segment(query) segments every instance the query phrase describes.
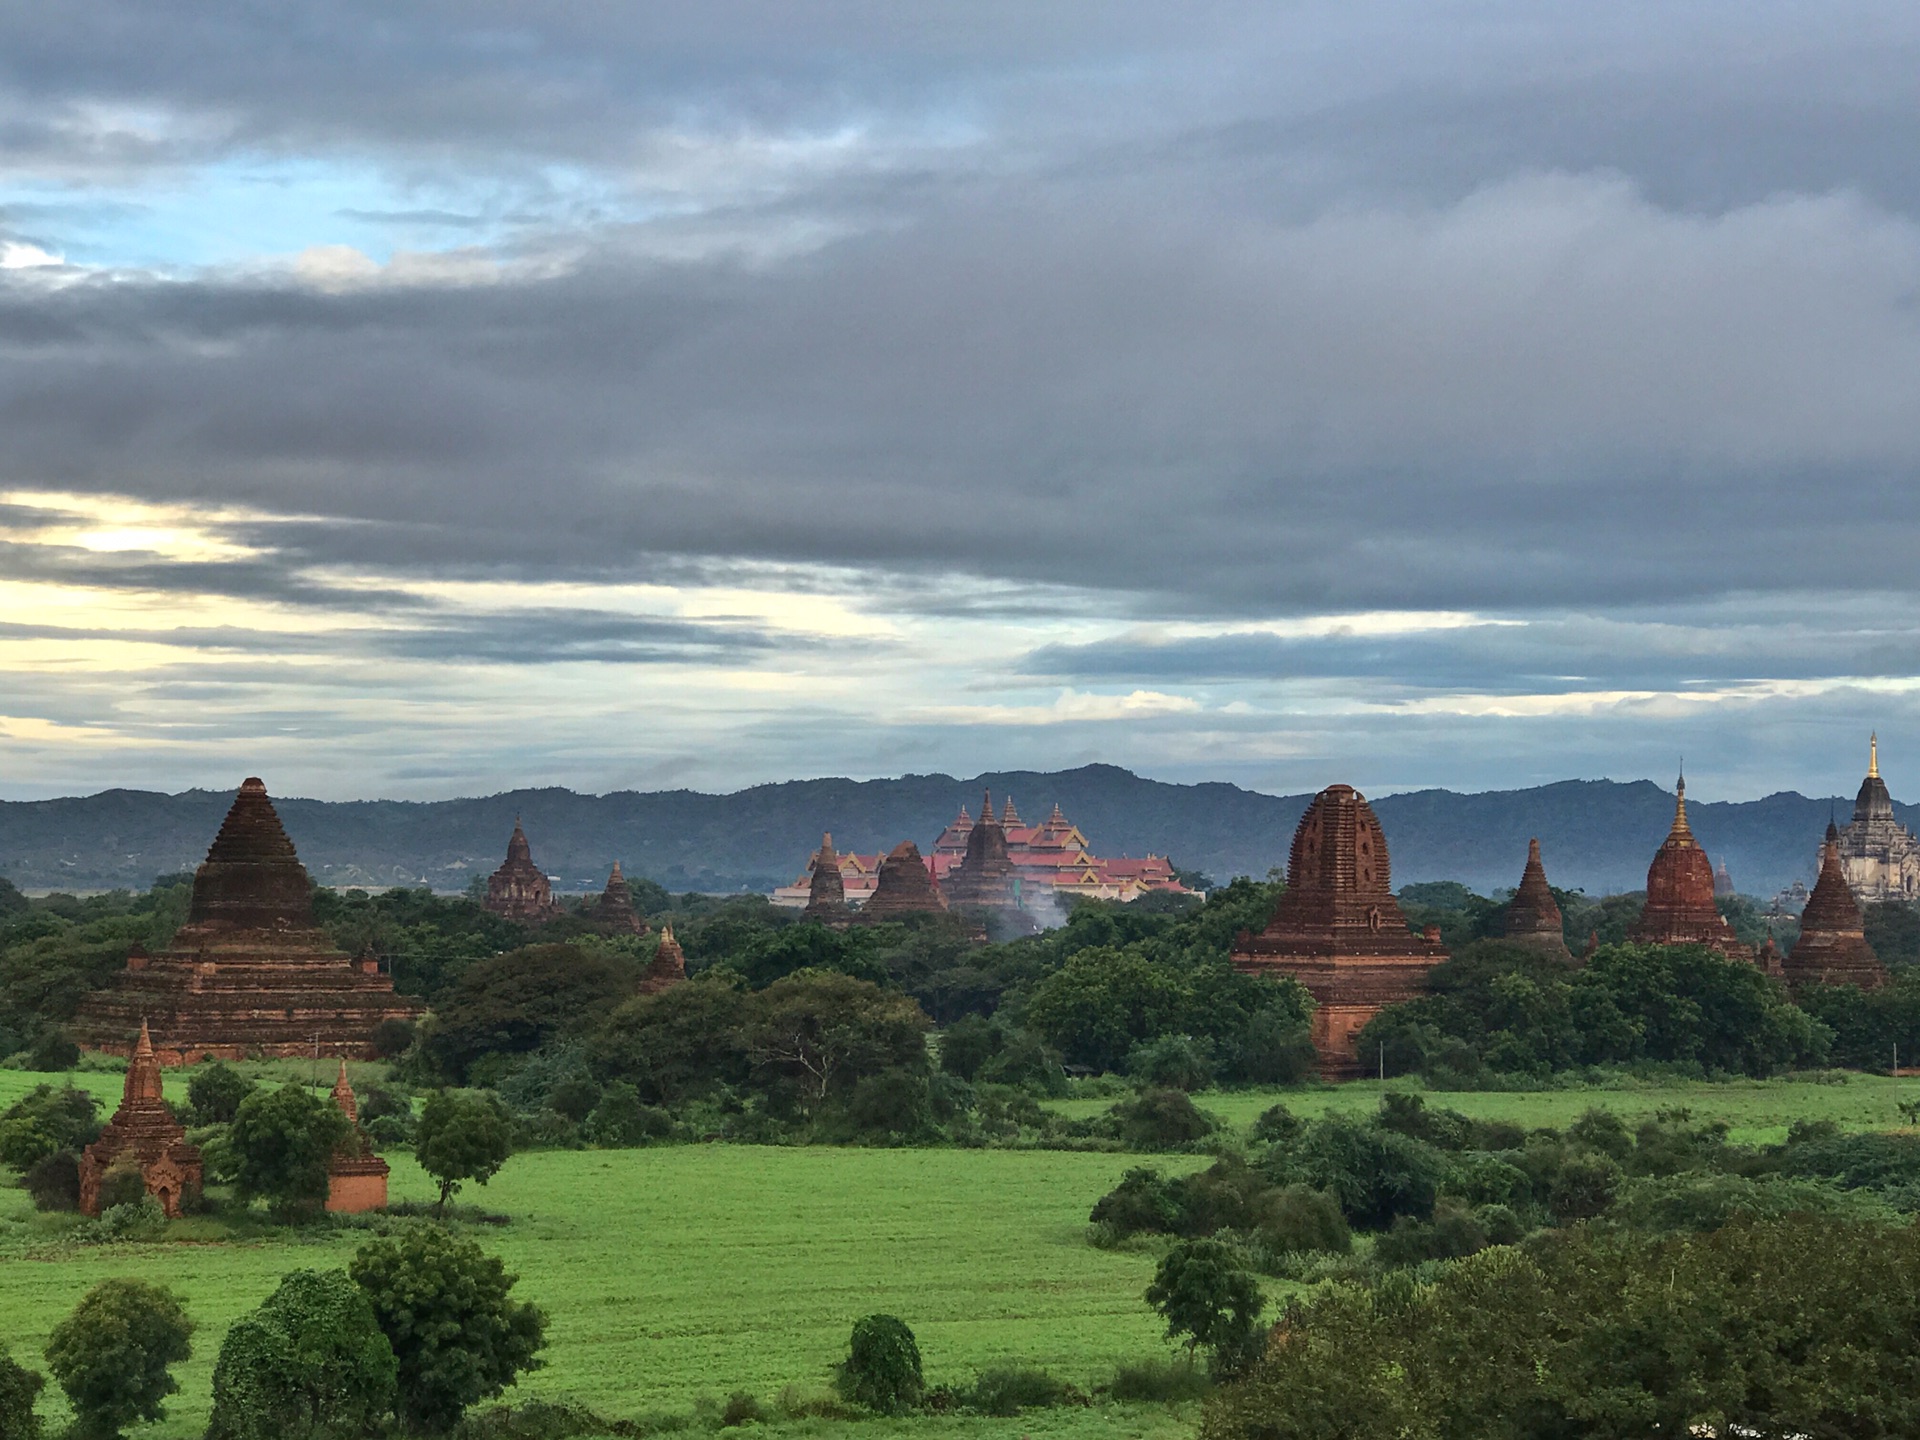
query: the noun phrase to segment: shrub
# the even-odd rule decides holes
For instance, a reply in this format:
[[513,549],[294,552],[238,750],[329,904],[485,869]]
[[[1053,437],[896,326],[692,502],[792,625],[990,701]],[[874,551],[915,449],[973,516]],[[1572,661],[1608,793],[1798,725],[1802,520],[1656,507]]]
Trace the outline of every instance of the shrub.
[[389,1018],[377,1024],[370,1037],[370,1045],[376,1058],[393,1059],[405,1054],[412,1046],[417,1031],[413,1022],[398,1018]]
[[75,1069],[81,1058],[80,1048],[65,1029],[55,1026],[47,1026],[40,1031],[27,1051],[26,1060],[28,1070],[39,1072],[63,1072]]
[[46,1381],[43,1376],[27,1369],[11,1358],[4,1343],[0,1343],[0,1435],[9,1440],[39,1440],[42,1425],[35,1411],[35,1402]]
[[966,1408],[994,1417],[1014,1417],[1026,1409],[1047,1408],[1063,1404],[1072,1392],[1070,1386],[1040,1369],[1010,1365],[994,1367],[982,1372],[964,1398]]
[[1254,1013],[1239,1037],[1227,1072],[1232,1079],[1267,1085],[1300,1085],[1313,1078],[1318,1068],[1309,1027],[1290,1005],[1269,1005]]
[[137,1157],[124,1152],[105,1171],[98,1182],[97,1205],[102,1214],[122,1207],[138,1205],[147,1195],[144,1178]]
[[1414,1265],[1425,1261],[1459,1259],[1485,1248],[1489,1241],[1486,1231],[1474,1214],[1449,1203],[1438,1205],[1431,1220],[1422,1223],[1402,1215],[1376,1243],[1374,1255],[1380,1264],[1387,1266]]
[[898,1414],[917,1406],[925,1390],[920,1353],[911,1330],[895,1316],[873,1313],[856,1321],[852,1328],[848,1356],[837,1369],[836,1386],[843,1398],[882,1414]]
[[1177,1233],[1182,1223],[1182,1209],[1166,1179],[1155,1169],[1137,1167],[1126,1172],[1120,1184],[1096,1202],[1089,1216],[1090,1223],[1109,1227],[1114,1233],[1122,1236],[1138,1233]]
[[719,1414],[719,1423],[723,1429],[749,1424],[761,1423],[769,1418],[755,1396],[744,1390],[733,1391]]
[[1109,1112],[1121,1141],[1135,1150],[1154,1151],[1177,1149],[1203,1138],[1217,1128],[1211,1118],[1197,1108],[1186,1092],[1171,1089],[1148,1090],[1136,1098],[1113,1106]]
[[898,1142],[923,1137],[933,1130],[932,1103],[928,1083],[923,1075],[900,1069],[893,1069],[859,1079],[846,1104],[846,1117],[855,1132],[861,1136]]
[[1351,1231],[1337,1201],[1329,1193],[1296,1184],[1272,1192],[1261,1201],[1256,1226],[1258,1236],[1269,1250],[1279,1253],[1312,1251],[1343,1254],[1351,1249]]
[[1145,1086],[1191,1092],[1205,1088],[1213,1080],[1214,1068],[1212,1057],[1205,1046],[1185,1034],[1163,1034],[1134,1044],[1127,1057],[1127,1073]]
[[73,1152],[63,1150],[44,1157],[27,1171],[23,1183],[37,1209],[43,1211],[73,1211],[79,1207],[79,1182],[78,1159]]
[[364,1246],[350,1263],[349,1274],[365,1293],[396,1360],[397,1412],[403,1425],[434,1433],[450,1427],[468,1406],[499,1393],[521,1373],[538,1367],[547,1319],[537,1306],[512,1300],[508,1293],[517,1279],[475,1243],[429,1226]]
[[1327,1118],[1312,1125],[1287,1159],[1288,1178],[1296,1178],[1333,1194],[1350,1223],[1364,1228],[1383,1229],[1402,1214],[1425,1220],[1432,1212],[1442,1168],[1440,1157],[1431,1147],[1409,1137],[1342,1118]]
[[257,1311],[234,1324],[223,1341],[213,1376],[213,1410],[206,1440],[277,1440],[309,1430],[345,1437],[366,1434],[394,1404],[396,1364],[391,1346],[379,1326],[367,1296],[343,1271],[298,1270],[287,1275]]
[[43,1083],[0,1114],[0,1163],[24,1171],[48,1155],[63,1149],[78,1151],[100,1134],[96,1102],[89,1092],[67,1085],[57,1088]]
[[939,1034],[939,1057],[942,1070],[970,1082],[977,1078],[982,1067],[1006,1046],[1006,1033],[999,1023],[981,1015],[964,1015]]
[[624,1081],[614,1081],[607,1086],[588,1116],[584,1127],[587,1138],[598,1144],[617,1147],[630,1147],[670,1137],[673,1129],[672,1117],[666,1110],[642,1104],[637,1088]]
[[94,1286],[51,1334],[46,1353],[50,1369],[68,1398],[82,1434],[111,1437],[135,1421],[164,1419],[164,1399],[180,1388],[169,1368],[190,1358],[193,1325],[171,1291],[132,1279],[111,1279]]
[[1211,1388],[1210,1380],[1189,1355],[1173,1360],[1154,1358],[1118,1365],[1110,1389],[1115,1400],[1168,1403],[1202,1398]]
[[1260,1113],[1254,1122],[1252,1132],[1255,1139],[1266,1143],[1287,1143],[1296,1138],[1304,1128],[1303,1123],[1285,1105],[1277,1104]]
[[1058,1095],[1066,1093],[1067,1081],[1060,1054],[1050,1048],[1039,1036],[1020,1030],[1009,1037],[1005,1046],[982,1064],[976,1077],[981,1083],[1022,1087],[1046,1095]]
[[[549,1089],[545,1098],[545,1106],[576,1124],[584,1123],[602,1101],[602,1088],[584,1074],[564,1077]],[[628,1085],[627,1090],[632,1091],[632,1106],[638,1106],[640,1102],[637,1090]]]
[[1610,1207],[1623,1176],[1622,1168],[1605,1154],[1574,1154],[1562,1163],[1552,1183],[1547,1203],[1556,1220],[1564,1224],[1596,1217]]
[[229,1124],[233,1122],[241,1105],[258,1088],[253,1082],[222,1061],[198,1067],[188,1083],[189,1112],[193,1123],[198,1125]]
[[102,1243],[120,1243],[146,1241],[160,1238],[165,1233],[166,1215],[159,1201],[152,1196],[142,1193],[136,1198],[107,1206],[90,1228],[91,1238]]

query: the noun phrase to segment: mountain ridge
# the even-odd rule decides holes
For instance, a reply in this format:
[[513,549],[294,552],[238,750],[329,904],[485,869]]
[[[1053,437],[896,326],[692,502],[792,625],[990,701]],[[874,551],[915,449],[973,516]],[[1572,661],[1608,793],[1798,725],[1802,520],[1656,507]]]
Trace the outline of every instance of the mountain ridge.
[[[861,781],[834,777],[769,783],[718,796],[686,789],[590,795],[551,785],[441,801],[281,799],[274,801],[312,874],[324,885],[426,884],[453,891],[499,864],[516,816],[526,825],[537,859],[565,890],[597,889],[612,861],[676,889],[765,890],[794,878],[825,830],[843,851],[882,852],[904,838],[928,846],[963,803],[976,810],[982,789],[992,789],[997,809],[1010,792],[1024,818],[1037,822],[1057,801],[1099,855],[1163,854],[1218,881],[1284,866],[1294,826],[1311,795],[1269,795],[1219,781],[1178,784],[1145,779],[1117,766],[1094,764],[1060,772],[994,771],[965,779],[934,773]],[[1428,787],[1372,800],[1388,836],[1394,883],[1454,878],[1483,891],[1516,884],[1530,837],[1540,838],[1552,882],[1596,894],[1641,888],[1648,862],[1672,822],[1673,794],[1651,781],[1566,780],[1520,790],[1467,792]],[[88,796],[0,803],[0,873],[27,890],[136,887],[200,863],[233,793],[197,789],[170,794],[117,787]],[[1849,818],[1852,800],[1782,791],[1753,801],[1688,802],[1693,832],[1745,893],[1765,895],[1796,879],[1810,881],[1830,808]],[[1896,815],[1912,829],[1920,810],[1896,803]]]

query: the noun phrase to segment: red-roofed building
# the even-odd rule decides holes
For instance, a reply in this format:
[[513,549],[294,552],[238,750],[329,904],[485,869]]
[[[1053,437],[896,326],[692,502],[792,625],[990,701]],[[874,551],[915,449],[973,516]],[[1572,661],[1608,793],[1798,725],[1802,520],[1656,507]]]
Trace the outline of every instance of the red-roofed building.
[[[1029,897],[1075,895],[1128,902],[1152,891],[1191,893],[1176,877],[1169,859],[1159,856],[1109,858],[1093,855],[1086,837],[1055,805],[1046,820],[1035,826],[1022,821],[1010,797],[999,812],[1008,856],[1012,860],[1023,905]],[[932,877],[942,885],[963,861],[975,820],[964,805],[935,842],[927,861]],[[838,857],[847,903],[858,907],[874,892],[882,855],[843,854]],[[801,909],[808,901],[812,865],[792,883],[773,892],[776,903]]]

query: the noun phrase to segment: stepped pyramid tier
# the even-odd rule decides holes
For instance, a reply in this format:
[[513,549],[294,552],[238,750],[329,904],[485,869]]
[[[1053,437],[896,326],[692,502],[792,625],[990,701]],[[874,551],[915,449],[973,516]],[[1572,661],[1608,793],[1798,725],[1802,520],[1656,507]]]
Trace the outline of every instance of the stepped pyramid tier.
[[373,1151],[370,1139],[359,1124],[356,1098],[348,1078],[345,1059],[341,1058],[332,1097],[352,1128],[347,1140],[335,1150],[328,1169],[329,1183],[325,1209],[331,1212],[359,1213],[386,1208],[388,1193],[389,1165]]
[[79,1162],[80,1210],[91,1217],[101,1214],[101,1180],[118,1161],[137,1165],[146,1193],[157,1199],[168,1218],[180,1216],[183,1202],[199,1195],[203,1184],[201,1150],[186,1141],[184,1129],[175,1119],[162,1094],[160,1066],[146,1023],[142,1023],[129,1060],[121,1105],[98,1139],[86,1148]]
[[305,1056],[320,1049],[372,1059],[371,1034],[384,1019],[417,1020],[421,1004],[398,995],[372,955],[355,961],[339,950],[313,920],[310,884],[260,780],[246,780],[194,881],[187,920],[166,949],[150,954],[136,945],[113,983],[82,1002],[71,1029],[77,1041],[87,1048],[131,1055],[137,1034],[149,1018],[164,1037],[160,1063],[191,1063],[205,1057]]
[[530,845],[517,816],[505,861],[489,878],[483,908],[504,918],[530,924],[540,924],[555,918],[562,912],[553,899],[549,877],[535,865],[531,857]]
[[852,913],[847,903],[839,856],[835,851],[830,834],[823,834],[822,844],[811,861],[808,899],[801,919],[817,921],[835,928],[849,923]]
[[876,887],[860,913],[865,921],[879,921],[911,914],[944,913],[948,907],[926,861],[913,841],[902,841],[880,864]]
[[616,860],[613,864],[605,889],[591,912],[594,921],[617,932],[644,936],[650,928],[634,907],[631,890],[623,874],[620,863]]
[[684,952],[674,936],[670,925],[663,925],[654,957],[639,987],[639,994],[658,993],[687,980]]
[[946,874],[944,888],[949,904],[956,907],[1004,909],[1018,909],[1021,901],[1020,884],[1015,865],[1009,854],[1005,830],[1002,823],[994,818],[990,793],[984,795],[981,817],[968,830],[964,854],[957,867]]
[[1878,989],[1891,978],[1864,936],[1861,911],[1849,887],[1840,859],[1838,832],[1830,822],[1822,848],[1819,876],[1801,916],[1800,936],[1780,966],[1781,972],[1790,985],[1827,984],[1852,984],[1864,990]]
[[1920,841],[1895,818],[1890,794],[1877,766],[1877,735],[1871,735],[1868,771],[1858,792],[1852,822],[1838,832],[1839,857],[1851,892],[1859,903],[1920,900]]
[[1243,973],[1289,975],[1307,988],[1316,1002],[1311,1034],[1323,1073],[1333,1079],[1366,1073],[1365,1059],[1356,1053],[1355,1037],[1382,1007],[1426,994],[1428,972],[1448,957],[1435,930],[1412,934],[1391,890],[1389,856],[1383,829],[1362,795],[1350,786],[1336,783],[1318,794],[1298,823],[1290,852],[1287,885],[1266,928],[1259,935],[1239,935],[1231,960]]
[[1640,917],[1630,929],[1628,938],[1635,944],[1704,945],[1731,959],[1754,962],[1754,952],[1740,941],[1715,905],[1713,866],[1690,830],[1685,803],[1684,775],[1677,782],[1675,819],[1648,872],[1647,899]]
[[1562,913],[1552,894],[1545,875],[1538,839],[1529,840],[1528,857],[1519,886],[1508,904],[1505,927],[1505,939],[1512,944],[1525,946],[1548,958],[1571,965],[1574,959],[1564,937]]

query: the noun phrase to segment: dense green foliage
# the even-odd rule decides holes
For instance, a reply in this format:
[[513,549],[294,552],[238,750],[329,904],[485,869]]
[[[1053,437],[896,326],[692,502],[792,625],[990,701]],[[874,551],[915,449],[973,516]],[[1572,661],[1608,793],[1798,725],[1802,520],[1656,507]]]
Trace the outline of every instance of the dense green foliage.
[[1833,1031],[1790,1002],[1783,988],[1750,964],[1721,957],[1701,947],[1604,946],[1575,972],[1498,941],[1469,945],[1430,974],[1431,996],[1388,1007],[1360,1033],[1360,1052],[1392,1074],[1419,1071],[1462,1084],[1486,1072],[1539,1076],[1576,1067],[1651,1063],[1684,1066],[1698,1073],[1765,1075],[1825,1061]]
[[1262,1340],[1254,1323],[1266,1302],[1253,1275],[1249,1273],[1232,1247],[1214,1239],[1194,1239],[1175,1246],[1161,1260],[1144,1298],[1166,1321],[1168,1338],[1186,1343],[1190,1351],[1205,1350],[1216,1374],[1235,1374],[1252,1359]]
[[539,1307],[509,1298],[517,1277],[475,1243],[431,1227],[417,1227],[395,1238],[375,1241],[358,1251],[350,1267],[351,1276],[365,1293],[397,1364],[397,1412],[404,1425],[434,1434],[448,1429],[470,1405],[499,1393],[524,1372],[539,1368],[547,1321]]
[[335,1149],[347,1139],[351,1127],[336,1105],[300,1085],[290,1083],[270,1090],[257,1090],[238,1105],[228,1139],[233,1161],[233,1185],[241,1199],[265,1199],[272,1214],[283,1219],[316,1213],[326,1201],[329,1183],[328,1166]]
[[88,1436],[111,1438],[136,1421],[161,1419],[165,1413],[163,1401],[179,1389],[170,1368],[190,1357],[193,1324],[172,1291],[133,1279],[111,1279],[94,1286],[51,1334],[46,1353],[51,1372],[67,1396],[81,1433]]
[[225,1063],[217,1062],[196,1066],[188,1085],[187,1118],[197,1125],[229,1124],[234,1121],[241,1105],[257,1088],[253,1082]]
[[1521,1248],[1501,1246],[1438,1271],[1430,1284],[1341,1285],[1289,1302],[1281,1321],[1285,1340],[1270,1346],[1245,1380],[1210,1400],[1200,1429],[1203,1440],[1384,1440],[1408,1436],[1498,1436],[1516,1440],[1638,1440],[1649,1435],[1900,1436],[1920,1431],[1920,1364],[1909,1338],[1920,1325],[1920,1230],[1800,1215],[1768,1220],[1739,1219],[1711,1232],[1654,1239],[1584,1226],[1542,1237]]
[[925,1390],[920,1351],[912,1331],[899,1318],[885,1314],[871,1314],[858,1319],[852,1327],[848,1354],[836,1370],[836,1386],[844,1398],[882,1414],[898,1414],[918,1404]]
[[0,1113],[0,1164],[23,1171],[60,1152],[76,1152],[96,1138],[101,1130],[96,1099],[89,1092],[70,1086],[54,1087],[43,1083]]
[[472,1065],[483,1057],[511,1057],[534,1051],[555,1037],[580,1034],[636,990],[644,969],[636,957],[581,945],[550,943],[523,947],[473,963],[435,1004],[434,1021],[425,1044],[430,1055],[450,1077],[464,1082]]
[[38,1440],[42,1432],[41,1422],[35,1410],[36,1400],[45,1383],[45,1377],[28,1369],[13,1359],[4,1343],[0,1343],[0,1436],[10,1440]]
[[367,1295],[344,1271],[302,1270],[291,1271],[258,1309],[229,1328],[213,1375],[213,1413],[206,1440],[351,1440],[371,1433],[394,1404],[396,1369],[394,1353],[378,1323]]

